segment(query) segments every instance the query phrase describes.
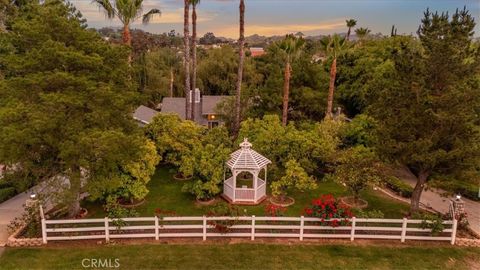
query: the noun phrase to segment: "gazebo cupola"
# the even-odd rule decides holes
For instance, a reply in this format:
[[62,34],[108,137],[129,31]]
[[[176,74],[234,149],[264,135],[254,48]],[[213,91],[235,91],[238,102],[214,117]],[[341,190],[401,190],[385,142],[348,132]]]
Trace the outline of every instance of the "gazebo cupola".
[[[231,154],[231,159],[225,163],[233,175],[229,178],[224,177],[224,184],[223,197],[231,203],[240,204],[258,204],[266,198],[267,166],[271,161],[252,149],[252,144],[245,138],[243,142],[240,145],[240,149]],[[259,176],[262,170],[264,170],[264,179],[261,179]]]

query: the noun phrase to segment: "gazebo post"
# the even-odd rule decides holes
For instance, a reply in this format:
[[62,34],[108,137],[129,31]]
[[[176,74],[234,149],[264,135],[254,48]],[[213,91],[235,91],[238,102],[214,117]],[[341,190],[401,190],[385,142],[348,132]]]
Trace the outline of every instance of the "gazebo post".
[[259,171],[255,170],[254,169],[253,180],[254,196],[254,202],[258,201],[257,200],[257,186],[258,186],[257,184]]
[[267,166],[265,166],[264,169],[265,174],[264,179],[266,185],[267,179]]
[[233,170],[233,199],[232,197],[233,201],[234,203],[236,199],[236,184],[237,170]]

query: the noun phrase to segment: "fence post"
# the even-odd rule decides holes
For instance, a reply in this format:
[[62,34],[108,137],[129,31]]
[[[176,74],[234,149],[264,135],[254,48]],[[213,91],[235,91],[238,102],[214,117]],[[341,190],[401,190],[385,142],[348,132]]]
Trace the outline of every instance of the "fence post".
[[304,229],[304,216],[301,216],[300,223],[300,234],[299,239],[300,237],[300,241],[303,241]]
[[159,240],[159,220],[158,216],[155,216],[155,240]]
[[203,216],[203,240],[205,241],[207,237],[207,220],[206,216]]
[[405,242],[406,234],[407,226],[408,222],[407,218],[403,218],[402,228],[401,237],[401,241],[402,243]]
[[105,238],[106,242],[109,242],[110,239],[109,234],[109,218],[107,217],[104,218],[105,234]]
[[352,225],[350,239],[352,241],[354,241],[355,230],[356,222],[356,217],[353,217],[352,220]]
[[47,244],[47,235],[46,226],[46,222],[45,218],[43,218],[41,219],[42,235],[42,240],[43,244]]
[[451,245],[454,245],[455,244],[457,229],[458,224],[458,220],[454,217],[453,218],[453,223],[451,239]]
[[255,238],[255,215],[252,215],[251,231],[251,240],[254,240]]

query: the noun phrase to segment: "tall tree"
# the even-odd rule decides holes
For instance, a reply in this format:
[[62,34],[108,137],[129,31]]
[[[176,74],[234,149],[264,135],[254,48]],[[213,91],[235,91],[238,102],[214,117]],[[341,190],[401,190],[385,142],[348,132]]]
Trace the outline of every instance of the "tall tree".
[[346,39],[340,37],[339,35],[335,34],[335,35],[325,38],[321,40],[322,48],[332,59],[332,62],[330,68],[330,77],[328,97],[327,102],[327,106],[326,117],[332,117],[333,109],[333,104],[335,88],[335,83],[337,72],[337,59],[340,53],[345,49],[346,45]]
[[197,20],[197,16],[196,7],[200,2],[200,0],[189,0],[191,1],[192,9],[192,38],[191,42],[192,46],[192,79],[191,83],[192,87],[191,88],[193,92],[192,91],[191,113],[191,120],[195,121],[195,98],[197,74]]
[[[185,80],[185,119],[190,119],[191,118],[190,93],[191,89],[190,74],[190,41],[189,26],[190,4],[190,0],[184,0],[184,58]],[[193,94],[192,97],[193,100]]]
[[357,29],[356,28],[355,32],[357,36],[361,42],[368,36],[371,31],[370,29],[361,27]]
[[301,52],[305,44],[305,40],[302,38],[298,38],[291,34],[288,34],[278,45],[279,49],[283,52],[285,65],[284,70],[284,85],[283,100],[282,119],[282,123],[285,127],[287,125],[288,117],[289,98],[290,86],[290,81],[292,73],[292,69],[291,64],[298,56]]
[[134,90],[135,86],[129,79],[130,68],[126,60],[130,50],[123,47],[109,45],[94,31],[88,30],[84,20],[71,4],[56,0],[46,0],[41,4],[34,0],[23,8],[11,22],[10,32],[1,35],[6,49],[10,51],[0,58],[0,73],[5,76],[0,82],[0,163],[34,176],[39,181],[47,180],[57,177],[69,180],[64,187],[58,185],[46,190],[55,191],[63,191],[61,196],[70,216],[75,216],[80,208],[80,194],[85,191],[119,187],[120,168],[124,165],[141,158],[140,149],[145,143],[131,117],[136,96]]
[[161,11],[158,9],[152,9],[146,13],[142,15],[143,0],[93,0],[98,6],[104,10],[108,18],[112,19],[115,18],[119,19],[123,25],[123,43],[131,47],[131,41],[130,26],[132,23],[140,18],[142,18],[143,23],[146,24],[151,20],[154,15],[160,15]]
[[245,14],[245,5],[244,0],[240,0],[239,10],[240,16],[239,20],[240,34],[239,40],[238,45],[239,43],[239,62],[237,80],[235,99],[235,116],[234,120],[233,129],[234,136],[237,135],[240,128],[241,106],[241,92],[243,76],[243,72],[245,55],[244,49],[245,43],[245,38],[244,34],[245,30],[244,28],[245,22],[244,18]]
[[378,134],[382,139],[377,142],[376,149],[384,159],[402,168],[412,176],[416,183],[411,200],[411,212],[418,211],[422,191],[433,174],[460,176],[466,172],[474,170],[480,159],[480,132],[478,124],[478,114],[475,110],[480,107],[480,96],[478,92],[480,81],[478,76],[480,69],[480,50],[472,45],[473,32],[475,25],[473,17],[465,10],[455,12],[451,18],[445,13],[431,13],[427,9],[418,32],[419,41],[402,42],[401,46],[390,51],[392,60],[381,68],[372,84],[374,94],[369,112],[378,122]]
[[350,38],[351,33],[351,29],[356,26],[357,22],[355,19],[348,19],[350,20],[346,20],[346,24],[348,28],[346,39],[348,41]]

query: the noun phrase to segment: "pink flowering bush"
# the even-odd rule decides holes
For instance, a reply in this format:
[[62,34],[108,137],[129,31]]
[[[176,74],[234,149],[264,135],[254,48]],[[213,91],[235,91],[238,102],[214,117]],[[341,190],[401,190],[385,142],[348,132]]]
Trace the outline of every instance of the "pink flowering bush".
[[321,225],[328,225],[333,227],[349,225],[350,223],[349,219],[353,217],[353,215],[349,207],[339,202],[335,199],[333,195],[328,194],[312,200],[311,206],[304,208],[304,215],[309,217],[313,217],[320,218]]

